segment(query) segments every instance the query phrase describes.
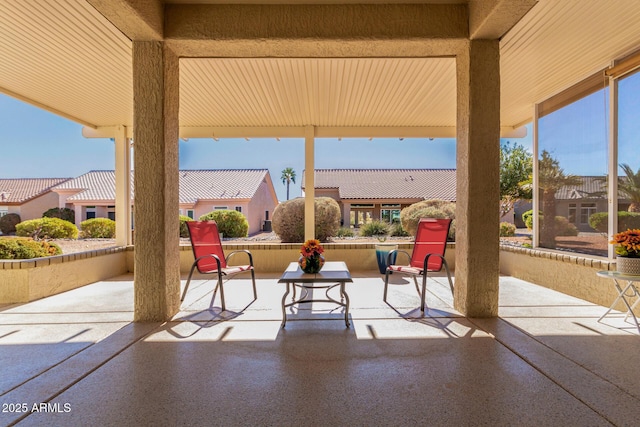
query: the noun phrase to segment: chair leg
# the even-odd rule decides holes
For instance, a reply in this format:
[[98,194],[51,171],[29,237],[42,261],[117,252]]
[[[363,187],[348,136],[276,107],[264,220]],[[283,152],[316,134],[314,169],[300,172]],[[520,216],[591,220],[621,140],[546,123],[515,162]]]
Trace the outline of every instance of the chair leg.
[[[218,282],[216,286],[217,289],[218,287],[220,291],[221,301],[221,305],[222,311],[226,311],[225,301],[224,297],[223,280],[221,271],[218,271]],[[215,289],[214,290],[214,297],[215,295]]]
[[190,271],[182,296],[180,302],[184,301],[190,282],[192,278],[193,273],[198,264],[194,263]]
[[421,311],[424,316],[425,308],[426,292],[427,274],[428,274],[426,270],[425,269],[423,276],[422,284],[421,301]]
[[448,264],[444,258],[443,259],[443,264],[445,268],[447,275],[450,287],[453,296],[454,290],[454,289],[450,271],[448,265]]
[[257,292],[255,278],[254,270],[252,268],[251,271],[251,275],[253,290],[254,295],[254,299],[253,301],[257,300]]
[[387,294],[388,286],[389,274],[389,270],[387,267],[385,274],[385,279],[383,297],[383,301],[386,302],[387,302]]

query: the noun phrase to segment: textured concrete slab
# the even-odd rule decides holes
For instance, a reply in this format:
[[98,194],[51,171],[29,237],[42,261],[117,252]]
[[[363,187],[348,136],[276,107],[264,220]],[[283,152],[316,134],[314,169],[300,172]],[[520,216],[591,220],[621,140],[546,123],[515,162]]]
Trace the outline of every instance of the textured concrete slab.
[[212,301],[213,282],[195,281],[178,315],[166,323],[133,324],[133,285],[131,275],[92,285],[29,304],[11,306],[0,311],[0,361],[12,369],[0,379],[1,403],[25,403],[28,412],[9,411],[0,414],[1,425],[136,425],[421,425],[562,426],[634,425],[640,417],[640,375],[633,368],[640,338],[627,328],[596,322],[605,309],[510,277],[501,278],[500,319],[466,319],[453,309],[446,279],[438,277],[428,285],[426,317],[421,315],[414,283],[395,277],[389,289],[389,305],[382,302],[383,276],[367,272],[348,285],[351,328],[345,328],[343,309],[321,302],[291,308],[286,328],[281,328],[283,287],[271,276],[258,278],[258,300],[252,303],[250,281],[241,279],[225,288],[229,311],[221,312],[219,295]]

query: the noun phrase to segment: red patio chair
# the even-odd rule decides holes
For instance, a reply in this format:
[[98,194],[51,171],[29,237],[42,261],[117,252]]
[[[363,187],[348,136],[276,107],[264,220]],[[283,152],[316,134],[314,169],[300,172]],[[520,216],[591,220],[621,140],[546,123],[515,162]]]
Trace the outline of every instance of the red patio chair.
[[[229,279],[236,274],[250,272],[252,281],[254,298],[252,302],[256,300],[257,296],[253,262],[252,255],[248,250],[238,250],[230,253],[225,258],[216,221],[186,221],[189,232],[190,238],[195,260],[191,268],[181,299],[182,302],[186,295],[194,271],[197,267],[198,272],[202,274],[216,274],[218,278],[214,293],[219,286],[220,292],[222,311],[226,310],[224,297],[223,278]],[[237,253],[247,253],[249,260],[249,265],[228,265],[228,261]]]
[[[414,245],[413,251],[411,255],[406,251],[398,250],[391,251],[388,255],[387,269],[385,275],[385,280],[383,300],[387,303],[387,292],[390,272],[405,275],[412,276],[418,292],[421,298],[421,310],[424,314],[427,277],[427,272],[439,272],[444,265],[451,290],[453,294],[453,283],[448,265],[444,257],[447,239],[451,223],[451,219],[444,219],[422,218],[419,222]],[[410,260],[409,265],[391,265],[393,253],[404,253]],[[422,292],[418,287],[417,277],[422,276]]]

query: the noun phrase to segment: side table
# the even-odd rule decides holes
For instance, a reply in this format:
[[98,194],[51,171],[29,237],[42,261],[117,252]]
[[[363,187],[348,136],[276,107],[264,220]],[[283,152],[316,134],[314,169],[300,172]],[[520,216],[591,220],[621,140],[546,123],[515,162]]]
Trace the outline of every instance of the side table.
[[[627,312],[624,319],[625,322],[630,315],[632,317],[639,333],[640,333],[640,326],[633,310],[640,301],[640,293],[638,289],[638,282],[640,282],[640,276],[636,275],[629,275],[614,271],[599,271],[597,274],[598,276],[612,279],[618,295],[610,307],[598,320],[599,323],[605,316],[609,314],[621,299],[627,308]],[[635,296],[635,301],[631,302]],[[626,280],[626,286],[624,283]]]

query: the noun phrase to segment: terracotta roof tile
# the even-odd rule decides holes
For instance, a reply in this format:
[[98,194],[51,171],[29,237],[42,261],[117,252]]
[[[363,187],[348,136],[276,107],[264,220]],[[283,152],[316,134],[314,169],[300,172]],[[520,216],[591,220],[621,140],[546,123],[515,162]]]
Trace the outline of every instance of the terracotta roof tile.
[[[456,169],[315,169],[315,188],[338,188],[340,197],[344,199],[439,199],[456,201]],[[302,189],[305,186],[303,172]]]
[[[179,175],[179,197],[180,203],[194,203],[198,200],[235,199],[251,199],[262,181],[266,179],[268,169],[239,169],[237,170],[180,170]],[[115,200],[115,172],[111,170],[103,170],[101,171],[91,171],[56,187],[55,190],[78,190],[78,193],[68,198],[68,201]]]
[[0,204],[20,204],[39,196],[51,190],[51,188],[71,178],[25,178],[23,179],[0,179]]

